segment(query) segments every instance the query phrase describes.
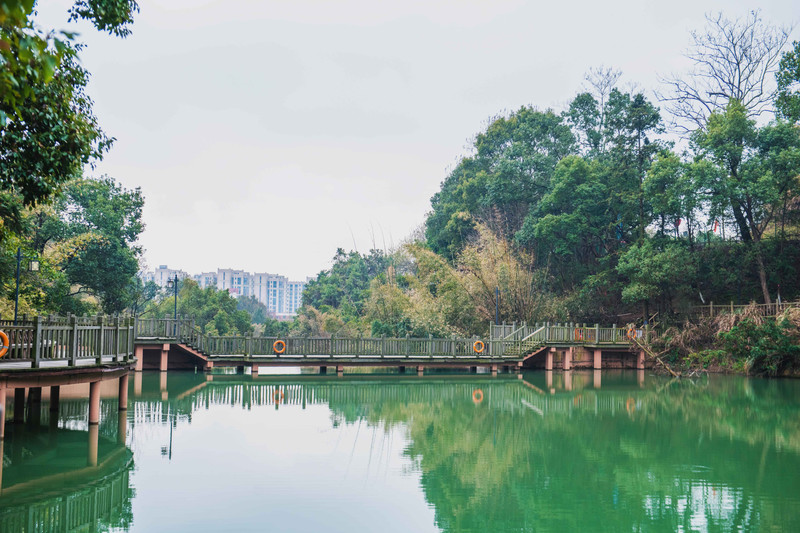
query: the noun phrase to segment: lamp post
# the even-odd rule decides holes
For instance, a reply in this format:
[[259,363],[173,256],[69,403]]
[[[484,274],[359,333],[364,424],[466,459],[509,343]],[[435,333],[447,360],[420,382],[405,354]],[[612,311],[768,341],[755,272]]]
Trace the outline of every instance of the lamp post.
[[169,278],[167,282],[167,286],[173,288],[174,294],[174,319],[177,320],[177,310],[178,288],[178,277],[176,273],[173,278]]
[[21,247],[18,247],[16,258],[16,286],[15,295],[14,318],[14,324],[17,325],[19,290],[20,280],[21,260],[24,258],[30,259],[29,266],[30,271],[39,271],[39,261],[33,259],[22,255]]

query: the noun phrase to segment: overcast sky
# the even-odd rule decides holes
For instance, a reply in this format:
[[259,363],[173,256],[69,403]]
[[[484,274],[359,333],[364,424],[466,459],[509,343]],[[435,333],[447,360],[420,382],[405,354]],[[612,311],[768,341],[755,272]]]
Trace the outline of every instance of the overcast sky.
[[280,0],[141,0],[131,37],[118,39],[66,21],[70,0],[43,0],[38,21],[43,27],[78,30],[87,46],[81,60],[92,75],[89,91],[103,129],[118,140],[94,173],[110,175],[129,188],[142,187],[146,228],[140,239],[149,269],[162,264],[196,273],[222,267],[283,274],[299,280],[328,268],[337,247],[362,251],[395,246],[422,224],[432,195],[490,117],[526,105],[559,110],[581,89],[584,75],[591,67],[612,66],[623,71],[622,86],[633,83],[649,95],[658,87],[658,76],[681,71],[686,66],[681,54],[690,45],[690,30],[703,28],[705,13],[723,10],[731,18],[760,6],[764,20],[781,25],[798,21],[800,10],[795,0],[760,2],[685,0],[658,2],[607,0],[603,2],[541,2],[510,0]]

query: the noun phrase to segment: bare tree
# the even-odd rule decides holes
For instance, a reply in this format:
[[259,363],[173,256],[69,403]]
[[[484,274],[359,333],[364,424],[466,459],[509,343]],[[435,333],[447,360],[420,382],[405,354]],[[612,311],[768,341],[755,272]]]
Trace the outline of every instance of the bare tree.
[[736,99],[744,105],[750,118],[755,118],[766,112],[771,112],[776,89],[774,79],[781,53],[789,38],[792,27],[777,27],[766,23],[762,20],[758,11],[752,11],[748,16],[731,20],[720,14],[706,16],[707,23],[704,32],[692,31],[693,47],[684,54],[693,64],[692,70],[684,77],[674,76],[660,80],[670,88],[667,94],[658,94],[659,99],[667,103],[666,109],[675,117],[677,128],[686,131],[704,127],[711,112],[723,110],[731,99]]

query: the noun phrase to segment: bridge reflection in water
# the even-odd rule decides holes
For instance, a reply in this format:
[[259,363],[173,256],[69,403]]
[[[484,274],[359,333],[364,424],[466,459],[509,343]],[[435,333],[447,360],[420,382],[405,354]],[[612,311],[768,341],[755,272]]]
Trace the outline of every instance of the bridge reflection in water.
[[87,431],[60,429],[54,424],[39,426],[28,424],[13,424],[0,444],[3,460],[0,470],[0,532],[69,531],[105,531],[112,528],[127,528],[131,522],[131,491],[129,473],[133,465],[132,451],[124,445],[126,415],[122,413],[118,427],[111,431],[92,424]]
[[[434,375],[401,377],[363,375],[343,378],[170,373],[139,373],[131,377],[128,424],[116,425],[116,402],[104,400],[95,466],[91,468],[91,433],[60,429],[55,436],[64,446],[48,449],[51,422],[45,417],[40,428],[16,442],[18,425],[6,437],[0,511],[0,531],[81,530],[91,521],[100,530],[130,527],[145,514],[157,511],[132,504],[131,451],[120,442],[135,442],[136,428],[176,427],[179,432],[200,415],[222,428],[231,427],[220,420],[236,411],[259,411],[236,419],[253,421],[251,427],[237,427],[237,447],[245,455],[248,442],[281,461],[302,461],[302,457],[281,457],[274,440],[261,438],[273,422],[269,414],[304,417],[304,409],[319,405],[329,410],[333,428],[365,424],[379,432],[401,427],[407,438],[401,453],[419,476],[420,490],[435,513],[436,528],[445,531],[593,531],[707,529],[800,531],[798,481],[794,473],[800,470],[800,419],[797,383],[726,378],[690,382],[661,380],[637,371],[561,373],[544,372],[487,377]],[[23,465],[30,476],[69,448],[77,475],[58,489],[49,489],[51,481],[23,480],[13,469]],[[59,425],[70,426],[85,419],[88,400],[62,401]],[[40,459],[15,464],[18,443],[38,449]],[[297,472],[296,486],[282,483],[280,491],[302,503],[304,480]],[[248,508],[256,518],[281,512],[270,508],[270,498],[262,494],[260,509]],[[185,453],[190,446],[211,446],[183,438],[175,454]],[[186,486],[185,501],[203,497],[198,488]],[[330,468],[314,472],[316,486],[322,486]],[[223,501],[238,520],[246,514],[235,512],[240,501]],[[281,438],[291,441],[293,434],[281,434]],[[236,498],[249,501],[241,490]],[[270,471],[257,472],[269,480]]]

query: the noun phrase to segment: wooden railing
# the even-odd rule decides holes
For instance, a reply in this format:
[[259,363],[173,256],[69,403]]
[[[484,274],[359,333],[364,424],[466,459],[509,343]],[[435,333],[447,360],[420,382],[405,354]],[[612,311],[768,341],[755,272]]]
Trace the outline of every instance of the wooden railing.
[[9,350],[0,360],[0,364],[10,361],[30,361],[32,368],[38,368],[46,361],[64,361],[70,366],[76,366],[79,360],[93,359],[98,365],[111,360],[119,362],[125,361],[133,357],[134,338],[134,319],[130,317],[111,317],[102,315],[93,317],[59,316],[35,317],[31,320],[20,321],[15,325],[10,321],[0,321],[0,328],[9,338]]
[[[502,332],[506,337],[485,339],[456,337],[446,338],[332,337],[287,337],[217,336],[207,335],[198,330],[191,319],[139,319],[135,324],[137,341],[176,342],[186,344],[208,356],[232,356],[257,357],[274,356],[302,358],[327,357],[350,357],[398,359],[407,358],[451,358],[460,359],[515,358],[544,345],[630,345],[629,334],[641,338],[647,334],[647,330],[639,329],[631,332],[623,328],[611,327],[568,325],[537,325],[536,329],[528,325]],[[279,355],[274,345],[279,340],[285,343],[285,349]]]
[[728,304],[716,304],[712,301],[707,305],[693,306],[689,313],[694,316],[707,316],[711,317],[726,314],[741,314],[746,310],[750,310],[761,316],[767,317],[780,315],[788,309],[800,307],[800,301],[794,302],[786,302],[766,304],[759,304],[753,303],[745,305],[734,305],[732,301]]

